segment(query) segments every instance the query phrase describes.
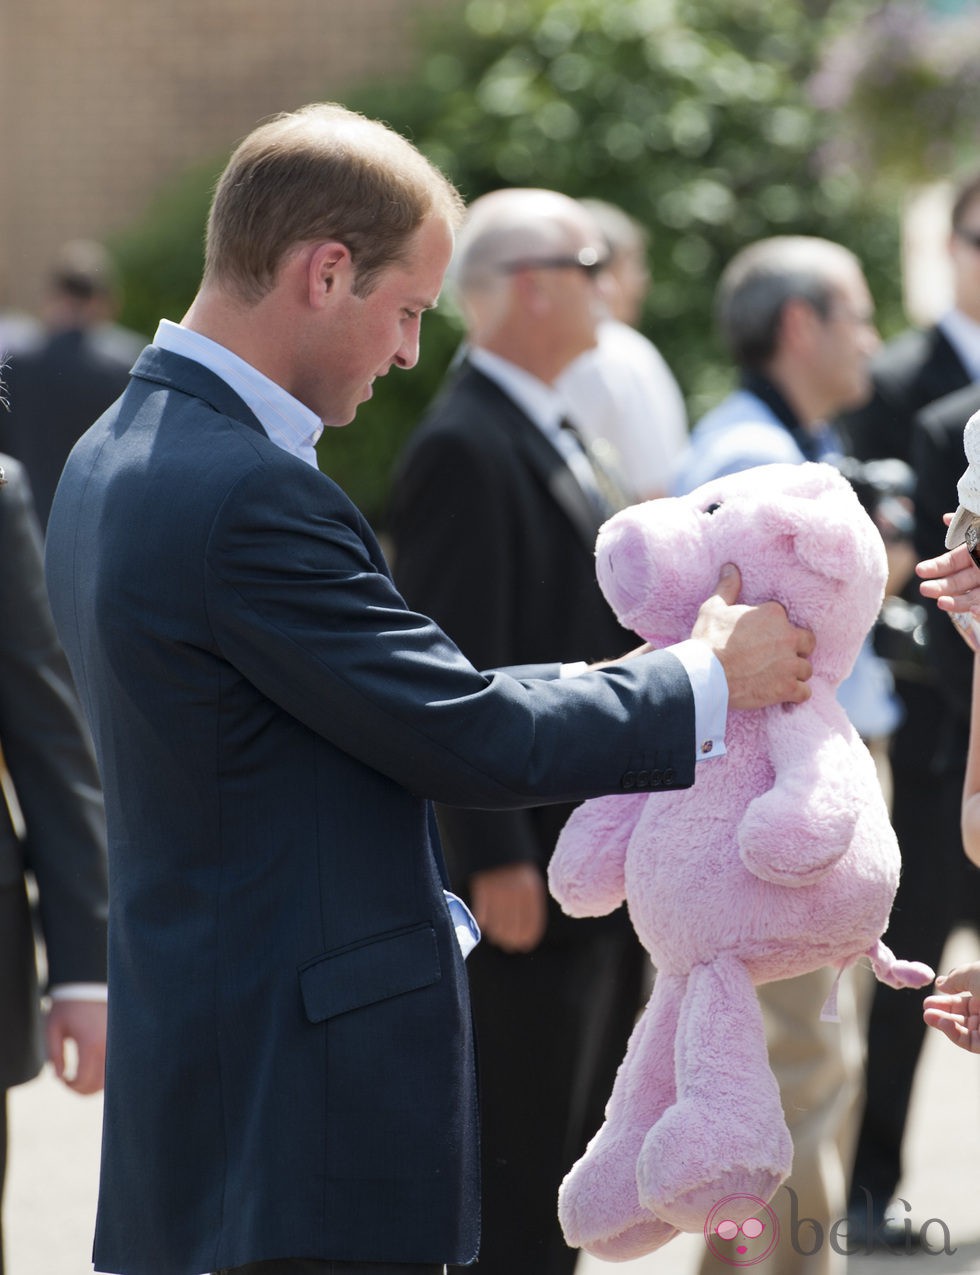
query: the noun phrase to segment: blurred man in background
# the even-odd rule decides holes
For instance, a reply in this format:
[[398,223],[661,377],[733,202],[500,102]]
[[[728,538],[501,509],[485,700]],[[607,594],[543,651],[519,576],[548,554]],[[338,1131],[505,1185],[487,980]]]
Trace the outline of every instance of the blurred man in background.
[[[5,480],[0,488],[0,749],[0,1196],[6,1167],[6,1090],[34,1078],[47,1056],[64,1082],[81,1095],[98,1092],[103,1086],[106,1026],[106,852],[104,814],[91,742],[82,719],[65,657],[57,640],[45,590],[40,535],[24,470],[17,462],[0,455]],[[35,947],[35,922],[42,941],[47,975],[40,984]],[[40,991],[50,996],[50,1007],[42,1022]],[[2,1237],[0,1233],[0,1275],[3,1269]]]
[[687,442],[687,415],[679,385],[659,351],[637,328],[651,283],[647,259],[648,235],[640,223],[615,206],[599,200],[580,201],[599,226],[608,250],[603,289],[607,312],[598,324],[596,345],[578,356],[557,376],[556,387],[565,399],[567,414],[606,468],[612,472],[629,503],[666,494],[671,467]]
[[[841,411],[865,401],[871,390],[870,361],[879,344],[872,300],[859,263],[846,248],[823,239],[797,236],[766,239],[745,248],[725,269],[718,290],[718,324],[740,374],[740,387],[696,424],[675,488],[686,492],[711,479],[759,464],[838,460],[840,443],[829,421]],[[862,1019],[851,978],[840,980],[839,1023],[821,1022],[821,1011],[831,994],[837,974],[825,967],[797,978],[768,983],[759,988],[770,1053],[794,1147],[793,1173],[771,1202],[780,1222],[780,1246],[758,1269],[771,1275],[825,1275],[844,1270],[845,1259],[824,1243],[808,1254],[792,1242],[794,1219],[813,1218],[825,1233],[845,1212],[847,1175],[853,1143],[853,1114],[860,1095],[863,1046]],[[887,738],[899,718],[888,671],[866,646],[840,696],[858,732],[873,744]],[[739,1260],[733,1250],[731,1263],[706,1252],[701,1275],[721,1275]]]
[[132,365],[145,343],[144,338],[114,323],[119,298],[116,271],[108,251],[100,243],[78,239],[62,246],[52,266],[42,313],[42,326],[33,338],[13,352],[5,375],[9,413],[0,414],[0,447],[24,463],[31,484],[37,516],[45,529],[53,495],[67,455],[78,438],[125,389]]
[[[395,578],[410,605],[433,617],[480,667],[527,664],[556,651],[568,659],[600,659],[628,648],[636,640],[620,627],[597,587],[593,558],[597,529],[612,510],[584,447],[566,422],[558,382],[567,366],[594,345],[604,309],[605,242],[597,223],[577,202],[551,191],[500,190],[474,203],[460,236],[452,271],[467,326],[467,353],[407,447],[394,483],[391,516]],[[645,958],[623,910],[605,919],[569,920],[548,895],[545,872],[570,805],[499,812],[438,808],[452,877],[467,897],[485,936],[468,961],[480,1059],[485,1214],[479,1268],[489,1275],[571,1275],[577,1255],[565,1245],[557,1218],[557,1192],[562,1178],[597,1128],[639,1006]]]

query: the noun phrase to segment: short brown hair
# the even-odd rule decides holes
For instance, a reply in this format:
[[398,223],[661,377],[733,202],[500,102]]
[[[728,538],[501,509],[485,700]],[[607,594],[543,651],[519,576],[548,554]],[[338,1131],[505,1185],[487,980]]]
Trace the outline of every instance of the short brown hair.
[[463,201],[453,186],[413,145],[385,125],[333,103],[317,103],[277,116],[258,127],[237,146],[217,184],[208,221],[204,279],[230,288],[252,303],[269,291],[285,252],[304,241],[337,240],[348,248],[355,266],[357,293],[366,296],[384,269],[404,259],[408,241],[428,215],[442,216],[454,228],[462,221]]

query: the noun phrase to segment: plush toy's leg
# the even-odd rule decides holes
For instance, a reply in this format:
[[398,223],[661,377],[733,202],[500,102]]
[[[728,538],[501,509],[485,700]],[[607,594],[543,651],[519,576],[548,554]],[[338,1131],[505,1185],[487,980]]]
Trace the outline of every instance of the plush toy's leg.
[[636,1175],[637,1158],[647,1132],[674,1099],[674,1042],[678,1013],[685,987],[684,978],[659,973],[647,1008],[634,1031],[607,1105],[605,1122],[562,1184],[557,1208],[567,1242],[607,1261],[626,1261],[655,1250],[677,1235],[676,1229],[658,1219],[639,1203]]
[[679,1019],[676,1048],[677,1101],[651,1131],[639,1156],[637,1176],[641,1203],[682,1230],[698,1231],[715,1204],[732,1194],[752,1195],[768,1202],[792,1166],[792,1144],[782,1111],[778,1086],[769,1066],[763,1022],[756,992],[742,964],[731,957],[692,970]]

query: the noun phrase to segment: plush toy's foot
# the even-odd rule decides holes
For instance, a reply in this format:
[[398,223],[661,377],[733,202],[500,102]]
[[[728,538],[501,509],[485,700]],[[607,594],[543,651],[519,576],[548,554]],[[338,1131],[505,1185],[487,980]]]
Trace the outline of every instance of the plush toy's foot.
[[[642,1205],[680,1230],[700,1230],[714,1207],[730,1195],[754,1196],[757,1200],[770,1201],[788,1174],[793,1158],[793,1147],[784,1126],[785,1138],[777,1140],[777,1145],[739,1146],[738,1164],[728,1169],[719,1168],[731,1159],[731,1130],[720,1131],[685,1104],[672,1110],[649,1138],[637,1166],[637,1178]],[[695,1155],[678,1154],[678,1141],[697,1151]]]
[[659,1248],[676,1235],[676,1229],[645,1209],[639,1199],[636,1174],[637,1157],[649,1130],[675,1098],[673,1071],[673,1048],[678,1013],[686,980],[659,972],[650,1003],[634,1031],[607,1107],[606,1121],[563,1182],[559,1193],[558,1214],[567,1243],[608,1261],[627,1261]]
[[677,1027],[677,1101],[649,1131],[637,1160],[637,1182],[640,1202],[653,1214],[684,1231],[699,1231],[713,1207],[728,1195],[751,1195],[768,1202],[792,1166],[792,1144],[782,1111],[778,1087],[769,1066],[762,1017],[754,987],[743,965],[729,957],[691,971]]
[[606,1262],[622,1262],[634,1260],[655,1251],[679,1234],[677,1229],[654,1218],[633,1226],[619,1235],[606,1240],[592,1240],[585,1249],[592,1255]]
[[634,1155],[625,1156],[621,1148],[607,1142],[601,1154],[590,1154],[575,1165],[562,1184],[559,1195],[558,1213],[566,1241],[570,1246],[581,1248],[606,1261],[627,1261],[653,1251],[677,1235],[676,1228],[654,1216],[640,1204],[637,1190]]

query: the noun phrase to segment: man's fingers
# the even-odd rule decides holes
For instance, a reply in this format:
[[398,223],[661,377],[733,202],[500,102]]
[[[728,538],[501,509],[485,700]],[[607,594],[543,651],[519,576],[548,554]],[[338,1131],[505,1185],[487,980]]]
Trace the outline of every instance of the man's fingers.
[[736,602],[741,586],[741,579],[739,571],[734,564],[728,563],[722,567],[715,593],[728,605],[732,605]]
[[807,629],[796,629],[796,648],[798,653],[802,658],[807,667],[807,671],[804,676],[807,680],[812,674],[812,669],[808,657],[813,654],[816,646],[816,640],[813,632]]

